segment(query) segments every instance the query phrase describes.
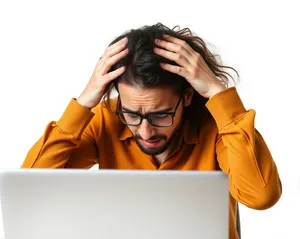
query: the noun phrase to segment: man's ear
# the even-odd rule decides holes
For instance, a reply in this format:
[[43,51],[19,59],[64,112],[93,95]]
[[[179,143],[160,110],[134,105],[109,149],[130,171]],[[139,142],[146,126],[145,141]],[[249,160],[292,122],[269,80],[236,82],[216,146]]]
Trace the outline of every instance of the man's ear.
[[193,87],[188,87],[184,92],[183,96],[184,98],[184,106],[186,107],[190,106],[191,102],[192,104],[192,100],[194,92],[194,91]]

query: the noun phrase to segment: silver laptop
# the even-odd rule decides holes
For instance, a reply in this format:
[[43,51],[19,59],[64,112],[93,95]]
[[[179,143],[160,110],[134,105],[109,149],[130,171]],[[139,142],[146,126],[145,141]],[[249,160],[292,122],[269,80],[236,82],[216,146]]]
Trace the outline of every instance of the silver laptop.
[[221,172],[179,171],[114,170],[46,169],[19,169],[3,171],[0,175],[0,189],[5,239],[134,239],[197,239],[201,238],[210,239],[221,239],[228,238],[229,230],[229,193],[227,176]]

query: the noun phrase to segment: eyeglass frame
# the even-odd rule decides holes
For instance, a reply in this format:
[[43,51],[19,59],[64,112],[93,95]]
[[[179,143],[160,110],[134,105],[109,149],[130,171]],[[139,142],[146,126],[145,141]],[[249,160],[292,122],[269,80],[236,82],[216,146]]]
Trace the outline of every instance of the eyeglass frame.
[[[183,96],[184,91],[182,91],[182,92],[179,99],[173,112],[155,112],[144,114],[143,114],[136,112],[130,111],[126,111],[118,110],[118,106],[120,101],[120,96],[118,95],[116,110],[115,112],[118,117],[119,117],[120,121],[126,125],[133,126],[139,126],[145,118],[152,126],[157,127],[164,128],[172,126],[174,122],[174,118],[176,114],[176,112]],[[155,125],[150,121],[149,117],[152,115],[157,115],[159,114],[166,114],[172,116],[172,122],[170,125],[164,126],[159,126]],[[127,113],[134,114],[140,117],[140,123],[138,124],[131,124],[125,123],[121,120],[120,115],[122,113]]]

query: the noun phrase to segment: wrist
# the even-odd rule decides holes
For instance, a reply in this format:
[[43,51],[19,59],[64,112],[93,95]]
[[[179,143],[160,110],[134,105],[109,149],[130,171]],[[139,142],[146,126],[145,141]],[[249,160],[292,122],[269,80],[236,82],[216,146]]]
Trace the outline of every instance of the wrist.
[[209,90],[208,97],[209,99],[213,97],[215,95],[221,92],[226,89],[227,89],[225,85],[221,82],[219,81],[217,84],[213,85],[213,86],[210,91]]
[[88,104],[85,102],[84,101],[80,96],[76,99],[76,100],[78,104],[79,104],[84,107],[90,110],[93,108],[94,107],[92,107]]

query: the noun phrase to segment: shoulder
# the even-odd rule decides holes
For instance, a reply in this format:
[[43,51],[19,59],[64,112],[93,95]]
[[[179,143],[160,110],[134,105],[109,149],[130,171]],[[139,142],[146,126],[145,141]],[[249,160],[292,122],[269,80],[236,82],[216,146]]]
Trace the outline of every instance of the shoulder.
[[112,138],[115,134],[117,136],[122,132],[124,128],[124,124],[120,121],[118,117],[115,113],[116,109],[117,97],[105,101],[101,101],[97,106],[92,109],[94,116],[89,126],[89,127],[93,129],[94,133],[95,134],[99,137],[103,136],[104,135],[110,135]]

